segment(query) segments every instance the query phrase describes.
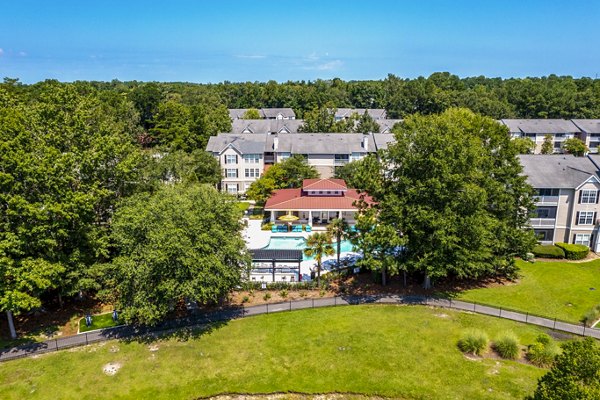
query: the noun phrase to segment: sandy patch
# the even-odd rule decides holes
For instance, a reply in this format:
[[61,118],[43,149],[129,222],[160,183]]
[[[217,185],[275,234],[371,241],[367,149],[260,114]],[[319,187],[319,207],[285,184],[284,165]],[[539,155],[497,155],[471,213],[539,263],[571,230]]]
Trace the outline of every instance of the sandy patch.
[[444,318],[448,318],[451,317],[447,314],[443,313],[438,313],[433,315],[437,316],[435,317],[446,319]]
[[121,363],[113,362],[105,365],[104,364],[103,371],[104,373],[109,376],[114,376],[122,366]]
[[159,346],[155,344],[154,345],[150,345],[148,348],[149,351],[151,352],[155,352],[159,350]]

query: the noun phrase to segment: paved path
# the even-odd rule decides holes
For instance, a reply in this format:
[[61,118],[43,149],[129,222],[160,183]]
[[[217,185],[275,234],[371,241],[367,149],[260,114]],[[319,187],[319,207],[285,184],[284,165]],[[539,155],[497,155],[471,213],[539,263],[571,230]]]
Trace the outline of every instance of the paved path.
[[522,322],[572,334],[600,339],[600,330],[587,328],[582,325],[578,325],[556,320],[474,303],[422,296],[403,296],[389,295],[387,296],[341,296],[330,298],[309,299],[245,307],[229,308],[211,312],[184,319],[169,321],[153,328],[137,328],[126,326],[105,329],[62,338],[52,339],[44,342],[20,346],[8,349],[0,349],[0,361],[21,358],[88,344],[115,339],[122,339],[147,335],[160,335],[174,332],[180,329],[198,327],[211,323],[257,315],[311,308],[365,304],[392,304],[425,305],[466,311]]

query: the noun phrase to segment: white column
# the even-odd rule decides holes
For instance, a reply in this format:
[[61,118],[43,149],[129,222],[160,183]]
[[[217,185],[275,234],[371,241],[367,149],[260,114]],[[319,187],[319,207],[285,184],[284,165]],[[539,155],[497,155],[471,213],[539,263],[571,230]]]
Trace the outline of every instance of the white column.
[[338,211],[338,219],[342,219],[342,211],[340,211],[342,210]]
[[309,226],[311,226],[312,228],[313,223],[312,214],[312,210],[309,210],[308,218],[308,222]]
[[273,211],[271,211],[270,222],[275,222],[275,212]]

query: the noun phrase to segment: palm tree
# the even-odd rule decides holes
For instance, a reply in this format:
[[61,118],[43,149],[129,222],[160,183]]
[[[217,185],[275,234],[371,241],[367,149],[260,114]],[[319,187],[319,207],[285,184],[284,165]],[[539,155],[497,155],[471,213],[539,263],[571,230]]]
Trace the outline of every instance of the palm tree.
[[328,234],[332,237],[336,237],[337,249],[337,268],[340,269],[340,262],[341,240],[349,238],[350,234],[349,230],[349,226],[345,220],[338,218],[336,218],[328,225],[327,230]]
[[306,243],[306,247],[304,250],[304,254],[310,257],[314,256],[317,262],[317,286],[320,287],[321,263],[323,255],[329,256],[334,254],[334,250],[332,244],[331,236],[326,233],[315,232],[307,238]]

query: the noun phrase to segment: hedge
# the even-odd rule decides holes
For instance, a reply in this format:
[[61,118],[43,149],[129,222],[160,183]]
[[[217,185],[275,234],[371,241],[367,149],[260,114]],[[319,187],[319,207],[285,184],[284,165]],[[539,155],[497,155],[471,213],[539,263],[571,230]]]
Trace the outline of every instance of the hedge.
[[570,260],[580,260],[586,258],[589,252],[589,248],[584,245],[574,244],[560,243],[556,243],[556,247],[557,246],[564,250],[566,258]]
[[554,245],[537,245],[533,248],[532,252],[536,257],[545,258],[552,258],[561,259],[565,258],[565,251],[561,248]]

